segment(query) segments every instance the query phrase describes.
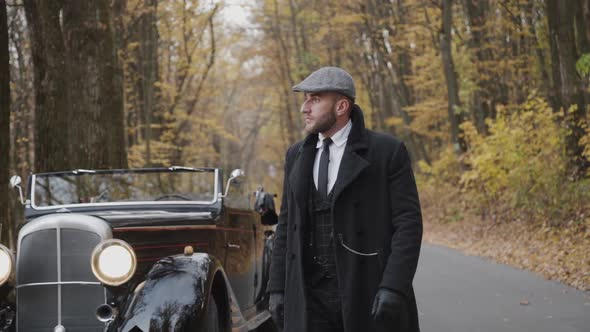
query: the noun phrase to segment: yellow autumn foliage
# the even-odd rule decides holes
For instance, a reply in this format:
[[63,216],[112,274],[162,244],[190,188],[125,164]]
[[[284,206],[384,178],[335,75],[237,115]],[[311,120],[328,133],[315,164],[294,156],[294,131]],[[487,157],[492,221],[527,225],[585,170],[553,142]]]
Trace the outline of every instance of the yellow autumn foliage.
[[487,120],[489,135],[479,134],[472,122],[464,122],[462,126],[469,151],[459,157],[450,149],[441,153],[438,159],[430,165],[420,164],[420,168],[429,180],[424,184],[429,187],[452,184],[459,187],[461,191],[461,200],[482,215],[504,220],[517,219],[536,221],[556,225],[571,222],[582,222],[585,202],[590,198],[589,181],[573,181],[568,178],[565,145],[566,130],[559,125],[558,118],[563,116],[560,112],[554,112],[542,98],[532,97],[515,109],[500,108],[496,118]]

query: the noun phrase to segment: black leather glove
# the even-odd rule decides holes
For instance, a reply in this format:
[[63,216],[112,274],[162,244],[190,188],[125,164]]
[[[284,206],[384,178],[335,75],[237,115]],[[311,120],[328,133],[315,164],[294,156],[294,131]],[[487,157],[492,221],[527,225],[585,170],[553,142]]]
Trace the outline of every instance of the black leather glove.
[[281,293],[271,293],[269,300],[269,310],[274,321],[276,326],[281,330],[283,330],[284,324],[284,295]]
[[371,314],[379,326],[398,329],[403,326],[402,322],[406,321],[405,316],[405,297],[400,293],[384,288],[380,288],[375,297]]

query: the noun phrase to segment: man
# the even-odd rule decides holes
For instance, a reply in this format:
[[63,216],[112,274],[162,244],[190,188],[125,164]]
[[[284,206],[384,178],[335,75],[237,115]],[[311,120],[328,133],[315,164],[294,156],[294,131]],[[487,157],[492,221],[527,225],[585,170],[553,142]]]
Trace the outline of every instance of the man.
[[350,332],[379,331],[412,332],[419,331],[416,304],[412,284],[418,261],[422,235],[421,210],[408,152],[402,142],[388,135],[376,133],[365,128],[362,111],[354,102],[356,94],[353,79],[346,71],[335,67],[323,67],[292,88],[306,95],[301,110],[305,117],[306,139],[291,146],[286,155],[283,195],[272,260],[269,285],[271,313],[275,322],[287,332],[343,331]]

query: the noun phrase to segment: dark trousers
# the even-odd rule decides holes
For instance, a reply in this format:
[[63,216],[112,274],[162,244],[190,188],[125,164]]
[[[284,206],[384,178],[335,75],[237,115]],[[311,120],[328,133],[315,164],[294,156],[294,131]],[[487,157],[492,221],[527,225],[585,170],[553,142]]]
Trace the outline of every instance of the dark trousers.
[[306,295],[307,301],[308,332],[344,332],[342,316],[341,303],[337,285],[337,281],[335,277],[324,278],[316,285],[307,289]]

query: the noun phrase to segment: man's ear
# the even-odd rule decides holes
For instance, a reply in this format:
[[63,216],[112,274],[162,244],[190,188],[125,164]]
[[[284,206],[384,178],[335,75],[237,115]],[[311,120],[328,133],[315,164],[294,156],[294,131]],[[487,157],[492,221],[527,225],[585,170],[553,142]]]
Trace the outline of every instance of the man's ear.
[[337,116],[341,116],[346,115],[351,105],[350,106],[350,102],[347,98],[343,98],[339,100],[338,100],[336,104],[336,112]]

